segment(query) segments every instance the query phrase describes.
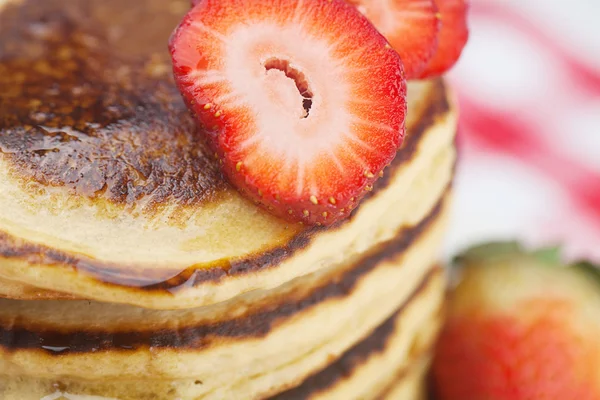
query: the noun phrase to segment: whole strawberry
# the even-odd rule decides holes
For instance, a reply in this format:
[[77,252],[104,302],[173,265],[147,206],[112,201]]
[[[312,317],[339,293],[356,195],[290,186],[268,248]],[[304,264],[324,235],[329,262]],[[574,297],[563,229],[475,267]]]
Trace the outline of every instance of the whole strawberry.
[[457,259],[460,282],[451,295],[448,308],[448,319],[439,341],[432,372],[435,391],[440,400],[600,400],[600,275],[595,267],[585,263],[568,266],[561,265],[557,250],[545,250],[528,253],[515,243],[494,243],[471,249]]

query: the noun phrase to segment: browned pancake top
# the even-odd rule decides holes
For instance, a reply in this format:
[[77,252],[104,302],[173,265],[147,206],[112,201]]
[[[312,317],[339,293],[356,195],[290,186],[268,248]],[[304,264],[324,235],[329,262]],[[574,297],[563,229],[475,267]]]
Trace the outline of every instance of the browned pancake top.
[[9,159],[16,175],[46,185],[67,187],[73,194],[131,205],[151,194],[150,207],[167,199],[183,205],[193,205],[211,198],[226,186],[213,157],[200,138],[173,82],[167,44],[169,36],[189,6],[189,0],[25,0],[17,5],[8,5],[0,15],[0,151]]

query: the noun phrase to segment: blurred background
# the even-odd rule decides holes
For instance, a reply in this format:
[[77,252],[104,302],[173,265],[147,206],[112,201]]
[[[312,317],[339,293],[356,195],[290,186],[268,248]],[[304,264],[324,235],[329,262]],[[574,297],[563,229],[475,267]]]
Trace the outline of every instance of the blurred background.
[[531,245],[562,243],[569,258],[589,257],[600,261],[600,23],[600,0],[473,0],[470,16],[471,37],[460,61],[449,75],[461,104],[459,135],[461,150],[454,218],[446,254],[454,254],[471,243],[491,239],[519,238]]

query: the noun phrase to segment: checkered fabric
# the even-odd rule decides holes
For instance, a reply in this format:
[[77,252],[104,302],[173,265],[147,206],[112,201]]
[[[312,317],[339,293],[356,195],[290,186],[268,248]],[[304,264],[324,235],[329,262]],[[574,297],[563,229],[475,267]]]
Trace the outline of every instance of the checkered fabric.
[[600,25],[596,22],[600,16],[600,0],[473,0],[470,18],[471,38],[462,58],[450,75],[461,106],[459,133],[461,151],[454,219],[447,249],[449,255],[475,242],[493,239],[518,238],[532,245],[562,243],[569,258],[590,257],[600,261]]

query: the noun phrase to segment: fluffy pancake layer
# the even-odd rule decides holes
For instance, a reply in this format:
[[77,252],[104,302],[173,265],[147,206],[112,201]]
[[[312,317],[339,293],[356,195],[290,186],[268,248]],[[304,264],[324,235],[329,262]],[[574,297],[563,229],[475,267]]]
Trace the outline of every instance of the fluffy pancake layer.
[[283,399],[365,399],[388,398],[416,399],[418,397],[389,397],[390,393],[401,390],[405,393],[421,389],[429,352],[441,322],[440,308],[443,300],[445,281],[442,271],[434,266],[424,277],[422,282],[394,313],[359,342],[352,346],[338,357],[331,356],[327,366],[316,371],[294,387],[289,388],[273,395],[262,392],[249,392],[245,389],[232,387],[228,390],[206,393],[201,389],[206,383],[200,379],[166,381],[154,380],[115,380],[94,381],[65,378],[40,378],[33,376],[22,376],[0,377],[0,394],[4,400],[37,400],[45,396],[58,399],[62,395],[69,399],[73,396],[85,396],[81,400],[103,399],[135,400],[198,399],[216,398],[223,399],[258,398],[274,400]]
[[[44,301],[28,302],[0,300],[0,319],[3,323],[2,342],[8,349],[17,350],[25,348],[35,352],[43,346],[57,351],[47,351],[51,362],[56,361],[52,356],[59,355],[61,360],[92,350],[144,350],[144,345],[167,351],[171,349],[209,350],[216,346],[255,338],[264,344],[264,338],[289,325],[288,333],[300,330],[301,322],[307,328],[319,323],[318,316],[344,315],[351,320],[358,310],[367,309],[366,299],[373,301],[383,295],[400,301],[417,285],[427,266],[434,261],[444,228],[445,215],[443,201],[430,210],[429,216],[414,226],[401,230],[397,237],[362,257],[358,263],[349,265],[342,271],[327,275],[311,275],[291,284],[288,289],[277,293],[255,293],[255,297],[246,301],[237,300],[213,306],[181,311],[155,311],[117,305],[86,302],[54,302]],[[387,306],[390,313],[394,308],[388,301],[377,307],[385,317]],[[111,376],[121,376],[126,371],[116,370]],[[74,372],[57,370],[54,364],[55,372],[70,374]],[[80,371],[87,376],[90,371]],[[157,371],[153,370],[148,373],[155,375]]]
[[[421,217],[419,203],[439,199],[439,185],[422,186],[415,178],[433,167],[440,152],[451,147],[457,119],[444,85],[439,81],[416,84],[410,87],[408,133],[406,143],[373,192],[350,219],[330,229],[304,228],[273,218],[242,198],[219,176],[218,167],[197,134],[170,76],[165,42],[189,3],[175,0],[144,0],[130,10],[124,10],[119,0],[49,0],[33,5],[25,0],[0,10],[0,101],[3,111],[0,117],[0,278],[46,290],[35,294],[26,286],[21,286],[23,297],[59,297],[47,291],[56,291],[77,297],[166,309],[194,307],[224,301],[252,290],[269,290],[308,273],[342,265],[370,247],[393,236],[399,226],[409,225]],[[13,285],[6,297],[19,297],[19,286]],[[451,167],[435,180],[449,180]]]
[[[202,381],[202,385],[193,385],[194,395],[204,398],[228,398],[233,393],[251,393],[265,397],[294,386],[328,364],[364,338],[406,302],[426,278],[429,265],[434,265],[446,225],[446,205],[441,200],[422,221],[399,232],[398,236],[364,255],[359,262],[333,274],[303,277],[304,285],[295,284],[289,292],[268,295],[245,302],[233,301],[196,309],[165,311],[143,309],[129,306],[79,301],[28,301],[0,300],[0,375],[15,377],[27,376],[50,379],[60,376],[96,383],[129,380],[150,380],[157,383],[174,380]],[[420,317],[416,313],[403,323],[406,328],[419,325]],[[438,287],[435,292],[440,296],[444,288]]]

